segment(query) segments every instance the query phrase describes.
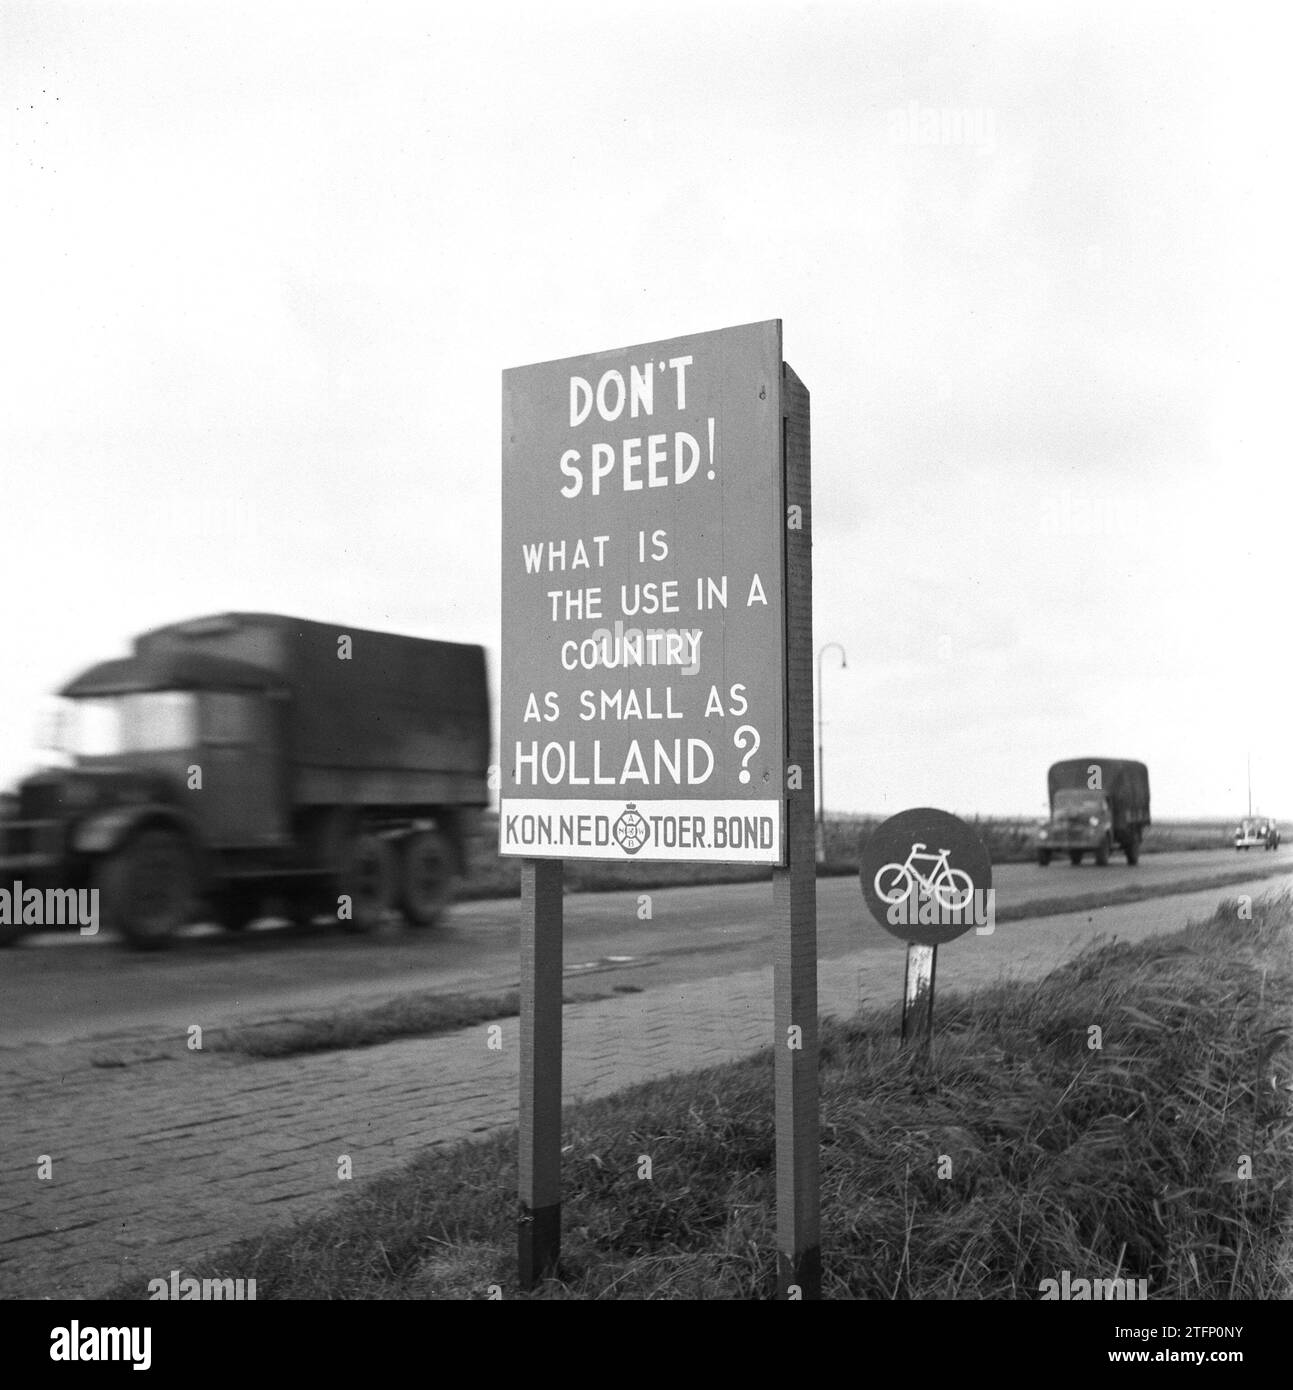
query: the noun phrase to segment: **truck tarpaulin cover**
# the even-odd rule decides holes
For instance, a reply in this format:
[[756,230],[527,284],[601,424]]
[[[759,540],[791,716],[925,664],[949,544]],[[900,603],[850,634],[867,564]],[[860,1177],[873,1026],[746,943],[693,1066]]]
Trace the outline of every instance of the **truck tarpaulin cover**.
[[480,648],[267,614],[231,613],[154,630],[138,638],[135,650],[141,655],[177,645],[251,663],[274,672],[291,687],[293,700],[290,759],[298,767],[374,769],[469,774],[483,780],[488,762],[490,735],[484,651]]
[[1057,792],[1066,789],[1103,791],[1108,797],[1118,820],[1128,818],[1149,823],[1149,787],[1147,767],[1144,763],[1132,760],[1089,757],[1060,761],[1050,767],[1048,775],[1048,790],[1052,803]]

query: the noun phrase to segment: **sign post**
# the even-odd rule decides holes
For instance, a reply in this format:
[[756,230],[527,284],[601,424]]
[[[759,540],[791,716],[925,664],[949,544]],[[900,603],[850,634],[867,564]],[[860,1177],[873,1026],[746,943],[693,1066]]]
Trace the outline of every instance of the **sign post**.
[[922,1049],[928,1050],[932,1046],[934,1006],[934,989],[937,945],[908,944],[900,1038],[904,1044],[916,1040]]
[[820,1298],[818,1039],[815,840],[812,731],[813,689],[810,412],[808,392],[788,366],[784,369],[783,392],[785,489],[787,761],[798,773],[799,790],[788,800],[788,865],[774,872],[775,929],[774,944],[774,1072],[776,1129],[778,1294],[787,1300]]
[[817,1212],[817,1041],[813,800],[810,478],[808,392],[782,360],[779,320],[507,370],[503,375],[503,496],[500,853],[523,859],[520,1256],[523,1283],[555,1267],[560,1238],[561,862],[567,858],[764,864],[773,870],[777,925],[774,966],[779,1270],[786,1297],[815,1297],[819,1283]]
[[526,859],[522,864],[520,1059],[518,1263],[519,1283],[528,1290],[555,1271],[560,1254],[561,1046],[563,979],[562,861]]

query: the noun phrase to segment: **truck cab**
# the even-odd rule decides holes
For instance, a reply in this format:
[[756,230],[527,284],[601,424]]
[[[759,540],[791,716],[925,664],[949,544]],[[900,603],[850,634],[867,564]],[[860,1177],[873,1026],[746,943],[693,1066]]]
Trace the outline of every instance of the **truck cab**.
[[124,772],[149,777],[166,792],[165,803],[179,807],[198,828],[205,843],[214,847],[273,844],[288,839],[283,806],[281,739],[277,726],[278,704],[286,695],[271,674],[248,664],[184,652],[160,652],[92,668],[64,689],[74,765],[85,772],[107,774]]
[[21,782],[0,825],[0,879],[19,878],[33,888],[105,888],[105,868],[132,843],[145,842],[154,879],[146,896],[153,910],[142,912],[140,931],[159,913],[191,913],[204,886],[205,850],[286,843],[290,838],[283,814],[281,740],[275,729],[281,688],[272,674],[251,665],[195,653],[157,652],[96,665],[62,688],[52,739],[63,766],[41,769]]
[[1103,864],[1109,862],[1106,847],[1113,839],[1113,812],[1106,795],[1100,792],[1075,789],[1061,789],[1054,796],[1050,818],[1038,831],[1039,861],[1046,865],[1054,853],[1067,852],[1075,865],[1088,852],[1094,854],[1097,862]]

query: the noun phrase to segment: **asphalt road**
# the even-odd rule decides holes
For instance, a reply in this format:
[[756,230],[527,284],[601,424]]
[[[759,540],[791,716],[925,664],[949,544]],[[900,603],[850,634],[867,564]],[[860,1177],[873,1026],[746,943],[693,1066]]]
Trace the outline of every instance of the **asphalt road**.
[[[365,939],[348,935],[335,926],[257,929],[238,937],[211,928],[195,928],[164,954],[136,954],[109,938],[44,933],[0,954],[0,1047],[61,1042],[196,1022],[208,1029],[377,1001],[414,991],[495,993],[518,983],[519,901],[461,903],[434,931],[418,932],[394,924]],[[569,995],[631,991],[762,967],[770,962],[773,921],[771,888],[768,882],[568,896],[565,905],[565,965]],[[1132,884],[1185,891],[1222,872],[1243,880],[1278,866],[1293,870],[1293,845],[1274,853],[1184,852],[1147,856],[1134,869],[1117,860],[1107,867],[1021,864],[995,866],[998,911],[1060,898],[1078,902],[1088,894]],[[900,950],[902,945],[864,915],[858,880],[851,876],[818,880],[818,958],[831,959],[862,950]],[[1044,932],[1045,916],[1033,928]]]

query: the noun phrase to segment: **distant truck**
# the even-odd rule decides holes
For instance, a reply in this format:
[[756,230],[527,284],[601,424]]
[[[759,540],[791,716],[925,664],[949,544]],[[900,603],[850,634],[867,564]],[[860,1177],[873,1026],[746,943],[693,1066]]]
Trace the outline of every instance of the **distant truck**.
[[1148,773],[1145,764],[1136,761],[1090,757],[1056,762],[1048,771],[1050,819],[1037,833],[1037,863],[1046,867],[1055,854],[1067,853],[1073,865],[1080,864],[1085,854],[1090,853],[1098,865],[1108,865],[1115,844],[1123,851],[1129,865],[1137,864],[1144,831],[1151,823]]
[[[59,744],[71,763],[27,776],[0,815],[0,884],[42,889],[99,889],[100,922],[142,949],[164,946],[184,923],[214,917],[235,931],[260,915],[266,898],[300,921],[326,912],[351,931],[366,932],[397,907],[412,926],[431,926],[452,898],[454,879],[465,870],[473,817],[487,802],[490,719],[484,649],[261,613],[228,613],[158,628],[135,639],[133,655],[94,666],[64,686]],[[22,926],[0,924],[0,945],[21,936]]]

